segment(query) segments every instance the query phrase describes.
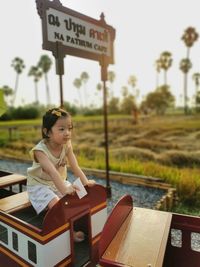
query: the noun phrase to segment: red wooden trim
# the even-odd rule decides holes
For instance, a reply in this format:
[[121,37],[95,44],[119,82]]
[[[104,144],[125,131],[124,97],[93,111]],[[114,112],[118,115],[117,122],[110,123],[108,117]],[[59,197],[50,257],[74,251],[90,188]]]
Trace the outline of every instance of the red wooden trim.
[[133,208],[133,203],[132,198],[130,195],[126,195],[119,200],[113,209],[104,226],[99,243],[99,252],[100,258],[101,258],[106,249],[114,237],[124,221],[127,217],[130,212]]
[[100,264],[100,266],[105,267],[128,267],[128,266],[123,264],[117,263],[113,261],[109,260],[106,260],[101,258],[99,262]]
[[174,214],[173,213],[172,218],[171,228],[182,231],[182,247],[176,247],[171,245],[171,236],[169,235],[165,256],[163,267],[169,267],[167,266],[174,267],[180,266],[183,267],[199,267],[200,265],[200,252],[192,250],[191,247],[191,233],[193,232],[200,233],[200,218],[198,217],[186,215],[178,214]]
[[71,255],[67,257],[55,265],[54,267],[61,267],[70,266],[72,261]]
[[50,232],[64,224],[70,220],[75,216],[80,216],[78,215],[86,211],[90,212],[91,209],[95,208],[100,204],[106,202],[106,191],[104,187],[99,185],[96,185],[90,188],[86,187],[88,194],[80,200],[77,195],[67,195],[62,198],[49,210],[45,216],[43,223],[43,234],[45,235]]
[[35,236],[36,235],[40,236],[41,234],[41,229],[38,228],[28,223],[23,221],[18,218],[17,218],[10,214],[6,214],[6,213],[0,211],[0,220],[11,227],[12,227],[25,234],[31,237]]
[[101,233],[98,234],[94,237],[92,239],[92,245],[93,245],[99,241],[101,237]]
[[107,207],[107,203],[105,202],[104,202],[100,204],[90,210],[91,214],[92,215],[100,211],[101,210],[106,208]]
[[37,241],[42,244],[44,244],[48,242],[66,231],[69,229],[69,223],[66,223],[63,225],[45,235],[43,235],[41,230],[33,226],[10,215],[4,214],[0,215],[0,219],[6,224],[22,233],[31,238]]
[[32,265],[28,263],[23,259],[14,253],[10,250],[9,250],[5,247],[0,247],[0,263],[2,267],[4,266],[7,267],[5,266],[11,267],[9,266],[16,267],[22,266],[20,267],[31,267]]

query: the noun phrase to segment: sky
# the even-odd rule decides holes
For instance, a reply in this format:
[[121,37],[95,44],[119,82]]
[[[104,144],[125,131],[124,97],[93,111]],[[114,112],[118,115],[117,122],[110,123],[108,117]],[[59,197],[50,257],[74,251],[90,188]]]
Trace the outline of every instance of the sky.
[[[109,65],[108,71],[115,71],[116,78],[112,85],[107,82],[108,87],[111,86],[114,96],[121,97],[121,88],[128,85],[128,79],[132,74],[137,77],[137,87],[140,92],[140,99],[156,88],[156,77],[155,62],[163,51],[168,51],[172,53],[173,63],[167,74],[168,83],[171,87],[171,92],[177,97],[177,104],[181,104],[181,100],[180,96],[183,95],[183,75],[179,68],[180,60],[186,57],[186,48],[181,38],[186,28],[193,26],[200,35],[200,27],[199,4],[199,0],[126,0],[122,1],[100,0],[60,0],[62,5],[76,11],[98,20],[102,11],[105,16],[106,23],[115,28],[116,32],[116,37],[114,43],[114,55],[115,63]],[[16,106],[30,103],[35,100],[35,95],[33,77],[27,76],[31,66],[37,65],[40,56],[45,54],[52,58],[53,64],[48,76],[49,80],[51,104],[56,105],[60,105],[59,84],[59,77],[56,75],[54,58],[51,51],[42,50],[42,33],[41,20],[37,12],[35,0],[7,0],[1,2],[0,19],[1,38],[0,47],[0,87],[7,85],[12,88],[14,88],[16,73],[11,66],[11,62],[15,57],[19,57],[23,59],[26,67],[19,78],[19,85],[15,104]],[[89,79],[86,85],[87,95],[88,93],[87,103],[94,103],[98,105],[102,100],[102,93],[97,93],[96,87],[100,80],[100,67],[99,62],[72,56],[66,55],[64,61],[64,67],[65,73],[63,77],[64,101],[79,104],[79,98],[77,89],[73,85],[74,78],[79,78],[81,73],[85,70],[89,75]],[[192,74],[196,72],[200,72],[200,38],[192,47],[190,55],[193,66],[188,75],[188,93],[189,97],[193,97],[195,90],[194,82],[192,80]],[[47,104],[44,78],[38,82],[38,89],[39,99],[42,104]],[[160,85],[164,81],[162,72],[159,77]],[[133,90],[129,87],[130,92]]]

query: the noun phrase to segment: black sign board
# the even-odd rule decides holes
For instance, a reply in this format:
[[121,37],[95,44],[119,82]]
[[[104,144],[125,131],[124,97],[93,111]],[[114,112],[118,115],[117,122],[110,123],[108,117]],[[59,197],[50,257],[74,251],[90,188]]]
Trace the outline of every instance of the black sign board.
[[114,64],[113,53],[113,44],[115,36],[115,29],[112,27],[106,24],[103,13],[101,15],[100,20],[97,20],[79,13],[63,6],[62,5],[59,0],[50,1],[46,0],[36,0],[38,12],[42,20],[43,45],[43,49],[52,51],[53,55],[58,59],[58,52],[62,58],[66,55],[70,55],[89,59],[99,61],[99,63],[102,59],[102,54],[107,64]]

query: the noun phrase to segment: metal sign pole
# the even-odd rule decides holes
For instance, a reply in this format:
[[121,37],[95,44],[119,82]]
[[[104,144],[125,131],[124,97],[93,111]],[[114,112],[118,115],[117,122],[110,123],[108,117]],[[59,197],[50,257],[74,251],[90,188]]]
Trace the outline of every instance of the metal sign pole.
[[107,110],[107,90],[106,86],[107,76],[107,66],[104,55],[103,57],[102,55],[102,61],[100,62],[101,66],[101,79],[103,82],[103,101],[104,119],[104,127],[105,145],[105,154],[106,172],[106,183],[107,197],[111,198],[111,189],[109,175],[109,154],[108,135],[108,129]]
[[60,50],[60,46],[58,42],[56,44],[56,53],[54,53],[54,54],[56,61],[56,74],[59,75],[59,79],[60,95],[60,107],[62,108],[64,107],[63,94],[63,85],[62,76],[64,73],[64,54],[63,56]]
[[62,75],[59,75],[59,79],[60,91],[60,107],[63,108],[64,107],[63,94],[63,88]]

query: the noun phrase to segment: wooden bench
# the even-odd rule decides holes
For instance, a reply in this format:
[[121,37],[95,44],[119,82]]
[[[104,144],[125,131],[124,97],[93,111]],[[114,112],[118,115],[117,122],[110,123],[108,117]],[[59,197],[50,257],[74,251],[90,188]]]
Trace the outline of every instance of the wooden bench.
[[146,266],[158,267],[162,267],[165,251],[167,243],[171,220],[172,214],[165,212],[140,208],[134,208],[130,213],[109,245],[102,257],[104,262],[112,262],[113,266],[148,267]]
[[19,193],[0,199],[0,210],[7,213],[12,213],[17,211],[21,209],[27,208],[27,207],[31,206],[31,204],[29,200],[27,191],[24,191]]
[[22,187],[23,183],[25,185],[27,180],[28,179],[24,176],[20,174],[14,174],[16,173],[0,177],[0,188],[4,188],[9,186],[11,190],[12,186],[12,185],[19,184],[20,193],[22,191]]

